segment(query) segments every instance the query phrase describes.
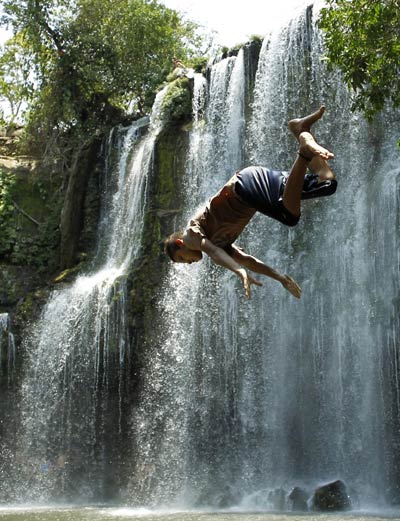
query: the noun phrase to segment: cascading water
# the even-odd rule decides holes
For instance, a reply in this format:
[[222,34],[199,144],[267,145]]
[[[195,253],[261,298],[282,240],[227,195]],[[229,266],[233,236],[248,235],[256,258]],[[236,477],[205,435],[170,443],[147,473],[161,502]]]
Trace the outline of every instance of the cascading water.
[[[54,292],[26,342],[30,361],[21,392],[22,425],[13,467],[14,479],[9,480],[9,496],[19,501],[43,501],[51,499],[80,499],[87,501],[107,496],[107,482],[112,480],[113,466],[118,460],[117,447],[121,432],[121,389],[124,372],[129,371],[129,341],[126,320],[126,272],[140,249],[146,200],[147,179],[152,165],[152,157],[155,140],[162,127],[159,115],[165,89],[157,96],[150,122],[150,129],[146,136],[140,139],[143,127],[148,125],[148,117],[135,123],[129,128],[112,131],[106,147],[105,197],[99,230],[97,252],[92,268],[87,275],[80,275],[73,284]],[[112,159],[113,155],[118,157],[117,165]]]
[[[400,132],[394,114],[369,126],[360,115],[350,113],[351,100],[339,77],[324,70],[320,35],[314,26],[312,8],[266,40],[261,51],[254,91],[250,93],[243,51],[212,66],[208,83],[201,75],[194,75],[194,121],[190,136],[184,184],[184,208],[176,220],[176,229],[182,229],[192,214],[227,181],[234,171],[250,163],[289,170],[298,147],[286,127],[286,121],[326,102],[328,112],[314,130],[318,140],[336,152],[333,165],[340,182],[334,197],[304,202],[301,223],[292,230],[257,214],[238,242],[245,250],[297,279],[304,291],[298,302],[277,283],[266,278],[248,303],[237,277],[205,260],[195,265],[170,265],[157,302],[159,322],[152,325],[159,336],[141,357],[140,380],[129,418],[121,418],[128,408],[121,388],[129,372],[131,348],[127,334],[127,270],[140,251],[148,179],[155,139],[161,128],[158,118],[163,92],[155,102],[150,132],[138,141],[141,124],[112,133],[107,145],[103,209],[96,257],[92,269],[69,286],[54,292],[26,344],[30,362],[22,388],[22,426],[13,461],[13,476],[2,482],[6,497],[20,501],[57,499],[107,499],[112,482],[129,505],[258,509],[269,510],[275,506],[270,492],[300,486],[311,492],[319,483],[340,477],[350,487],[355,508],[382,507],[395,496],[398,457],[390,452],[396,444],[400,413],[399,357],[397,352],[399,263],[398,254],[399,163],[395,143]],[[131,442],[130,461],[117,451]],[[119,443],[130,425],[129,442]],[[244,103],[253,97],[251,111]],[[118,465],[124,459],[123,479]]]
[[[160,305],[162,321],[166,326],[147,368],[142,394],[133,414],[134,451],[138,464],[129,489],[129,498],[137,497],[139,502],[168,502],[190,492],[193,443],[192,437],[195,408],[200,407],[206,397],[197,397],[194,382],[198,369],[197,346],[205,332],[199,326],[197,310],[203,309],[199,298],[203,279],[209,275],[209,266],[197,265],[189,269],[184,266],[171,266],[165,287],[165,294]],[[190,141],[190,151],[187,162],[186,205],[187,209],[180,226],[185,222],[194,208],[204,201],[210,189],[215,191],[223,178],[227,178],[233,167],[233,158],[237,159],[239,140],[242,136],[244,128],[243,112],[244,108],[244,93],[243,52],[236,58],[231,58],[217,64],[212,68],[208,101],[205,117],[207,125],[199,115],[203,113],[206,98],[204,80],[200,75],[195,75],[194,98],[194,126]],[[238,115],[235,119],[231,117],[232,112]],[[138,491],[138,482],[143,486]],[[213,358],[209,353],[206,358]]]
[[387,116],[393,125],[383,135],[379,120],[372,126],[350,111],[351,99],[338,74],[328,73],[321,60],[321,36],[313,24],[311,7],[264,43],[257,73],[252,114],[245,133],[243,101],[245,84],[240,54],[212,66],[205,118],[194,121],[187,164],[186,203],[181,219],[176,220],[177,229],[183,228],[191,214],[238,169],[249,162],[289,170],[295,156],[296,142],[285,127],[288,120],[326,103],[328,112],[315,128],[317,139],[335,152],[334,168],[339,178],[339,189],[333,198],[304,202],[301,224],[291,230],[258,214],[238,242],[252,254],[296,278],[303,287],[303,298],[298,302],[274,281],[264,279],[264,287],[255,289],[252,301],[246,302],[235,276],[204,261],[198,265],[171,266],[159,305],[164,332],[148,365],[139,406],[134,409],[132,423],[136,438],[137,469],[129,488],[130,497],[143,503],[222,507],[238,505],[246,509],[272,509],[271,491],[301,486],[310,492],[321,483],[339,478],[347,482],[355,508],[382,507],[390,498],[390,478],[394,459],[389,455],[395,422],[386,420],[388,415],[398,414],[399,389],[393,387],[398,318],[395,311],[398,274],[396,223],[398,163],[395,141],[399,130],[393,117]]
[[[369,138],[369,127],[359,115],[351,115],[349,96],[338,78],[328,74],[319,60],[321,53],[320,37],[310,22],[311,13],[310,9],[302,22],[302,38],[298,38],[298,30],[293,23],[262,52],[255,96],[256,107],[265,106],[265,111],[255,111],[251,127],[251,154],[255,162],[281,164],[283,155],[295,148],[288,143],[287,132],[282,123],[299,113],[299,107],[314,107],[325,101],[328,107],[327,116],[315,129],[318,140],[328,145],[337,155],[333,166],[339,175],[339,189],[334,199],[303,204],[303,223],[295,230],[274,229],[274,263],[282,265],[301,282],[304,291],[301,307],[295,302],[282,299],[276,308],[277,314],[264,347],[272,373],[265,364],[269,382],[267,408],[270,412],[265,424],[272,437],[264,453],[268,465],[269,485],[273,487],[292,486],[299,482],[305,486],[338,477],[344,479],[355,491],[361,505],[376,504],[383,500],[386,489],[383,438],[383,405],[380,375],[382,343],[376,336],[376,325],[371,316],[375,305],[371,290],[371,238],[365,230],[372,196],[371,185],[381,167],[373,162],[374,145]],[[249,240],[262,253],[263,245],[259,228],[253,228]],[[395,141],[388,139],[395,155]],[[286,148],[276,147],[276,143],[284,143]],[[273,136],[271,142],[262,136]],[[300,64],[308,64],[304,71]],[[288,155],[285,164],[290,164]]]

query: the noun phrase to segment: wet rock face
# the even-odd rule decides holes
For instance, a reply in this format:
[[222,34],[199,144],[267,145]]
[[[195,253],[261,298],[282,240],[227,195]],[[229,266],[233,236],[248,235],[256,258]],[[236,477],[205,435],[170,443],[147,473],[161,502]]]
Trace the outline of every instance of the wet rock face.
[[[94,232],[93,228],[88,236],[88,231],[85,226],[88,216],[84,214],[88,204],[87,192],[90,180],[93,175],[96,177],[100,169],[99,162],[101,163],[101,147],[102,141],[100,138],[95,140],[85,149],[77,152],[70,170],[68,184],[65,194],[60,219],[60,259],[59,266],[62,270],[73,266],[77,261],[79,242],[83,229],[86,233],[85,237],[91,244]],[[93,197],[96,202],[95,207],[95,216],[92,220],[98,219],[98,195],[95,193]],[[92,228],[97,226],[92,224]],[[90,188],[94,188],[92,184]]]
[[346,486],[343,481],[337,479],[336,481],[329,483],[318,488],[315,492],[313,498],[313,510],[322,512],[331,511],[343,511],[351,509],[351,503],[350,498],[347,492]]
[[0,309],[15,305],[20,298],[24,295],[25,291],[24,287],[23,282],[19,276],[18,269],[12,266],[8,266],[7,264],[0,263]]

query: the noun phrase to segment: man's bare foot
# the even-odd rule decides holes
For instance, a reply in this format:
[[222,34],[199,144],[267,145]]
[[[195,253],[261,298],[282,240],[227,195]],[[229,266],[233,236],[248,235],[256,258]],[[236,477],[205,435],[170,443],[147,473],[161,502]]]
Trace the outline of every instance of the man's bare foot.
[[315,140],[313,136],[308,132],[301,132],[298,138],[300,143],[299,152],[303,158],[310,160],[315,156],[321,157],[326,160],[334,158],[334,154],[318,144]]
[[311,127],[314,123],[320,119],[325,111],[325,106],[321,106],[317,111],[313,113],[302,118],[294,119],[289,121],[288,126],[290,130],[294,135],[299,140],[299,135],[303,132],[310,132]]

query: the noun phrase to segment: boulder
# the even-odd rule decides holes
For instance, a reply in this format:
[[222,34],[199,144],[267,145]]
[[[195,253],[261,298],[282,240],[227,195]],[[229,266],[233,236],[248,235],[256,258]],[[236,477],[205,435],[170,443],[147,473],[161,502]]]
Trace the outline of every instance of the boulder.
[[351,503],[350,498],[347,492],[346,486],[343,481],[337,480],[326,484],[316,489],[313,498],[313,509],[316,511],[326,512],[327,511],[343,511],[351,509]]

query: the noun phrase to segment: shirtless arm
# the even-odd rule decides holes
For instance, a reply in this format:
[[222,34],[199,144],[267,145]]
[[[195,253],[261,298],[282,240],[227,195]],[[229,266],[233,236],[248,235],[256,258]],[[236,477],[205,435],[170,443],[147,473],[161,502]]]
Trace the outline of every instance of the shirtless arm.
[[242,250],[232,245],[233,253],[232,257],[235,262],[256,273],[264,275],[280,282],[291,294],[297,298],[301,298],[301,288],[289,275],[285,275],[278,272],[258,259],[246,253]]
[[250,287],[252,283],[261,286],[262,284],[254,279],[242,266],[222,249],[215,245],[207,238],[202,238],[201,243],[201,250],[209,256],[216,264],[224,267],[235,273],[242,281],[245,291],[246,296],[249,300],[251,296],[251,291]]

